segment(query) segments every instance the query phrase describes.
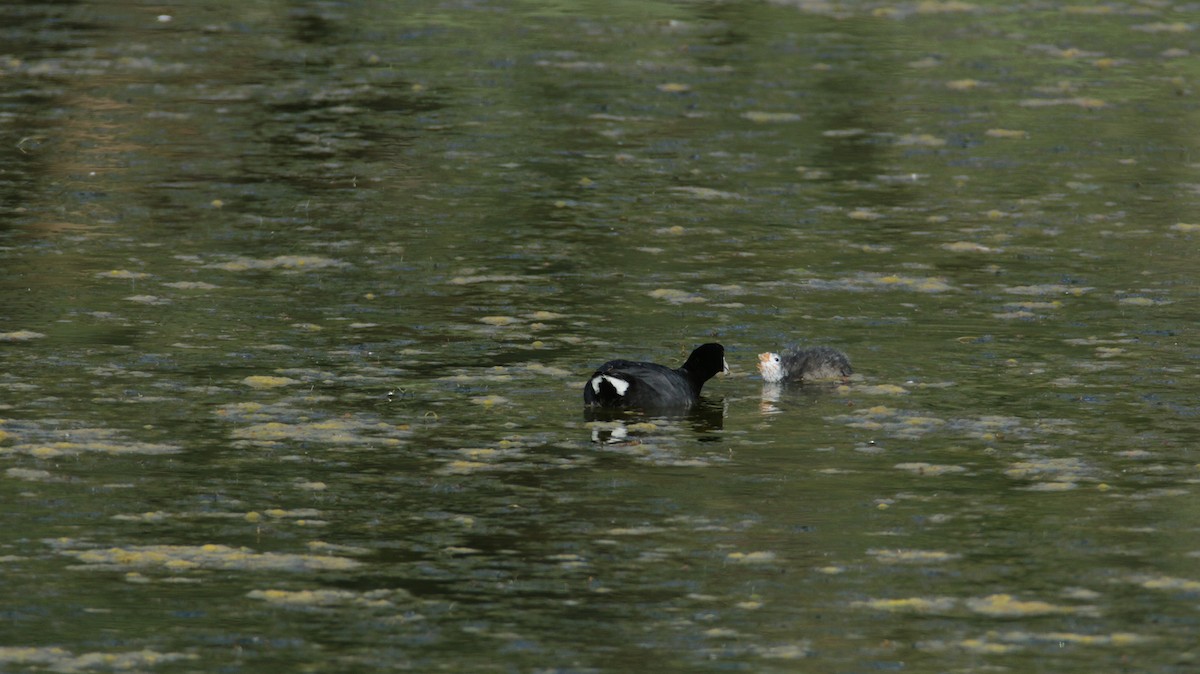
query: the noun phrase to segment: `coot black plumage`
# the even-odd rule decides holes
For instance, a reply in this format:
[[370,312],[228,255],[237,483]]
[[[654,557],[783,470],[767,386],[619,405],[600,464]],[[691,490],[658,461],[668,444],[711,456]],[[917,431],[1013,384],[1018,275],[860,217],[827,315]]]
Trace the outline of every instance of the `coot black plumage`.
[[828,346],[788,349],[781,354],[770,352],[760,354],[758,367],[765,383],[775,383],[819,379],[845,378],[852,374],[853,370],[849,359],[843,352]]
[[584,403],[591,406],[648,409],[687,408],[696,402],[705,383],[718,373],[728,372],[723,346],[715,342],[696,347],[682,367],[675,369],[654,363],[614,360],[605,363],[592,374],[584,388]]

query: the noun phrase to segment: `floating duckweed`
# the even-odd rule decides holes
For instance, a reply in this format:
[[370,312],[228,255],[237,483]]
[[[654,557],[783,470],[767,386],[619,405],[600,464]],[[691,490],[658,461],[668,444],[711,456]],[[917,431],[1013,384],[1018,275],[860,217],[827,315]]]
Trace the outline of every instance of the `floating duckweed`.
[[1160,306],[1173,303],[1170,300],[1160,300],[1144,297],[1123,297],[1118,300],[1119,304],[1127,306]]
[[898,463],[894,467],[901,470],[906,470],[920,475],[931,476],[938,476],[942,475],[967,472],[964,466],[950,465],[932,464],[921,462]]
[[516,283],[530,280],[529,278],[515,275],[476,275],[474,276],[461,276],[450,279],[447,283],[451,285],[471,285],[481,283]]
[[969,598],[963,603],[972,611],[979,614],[995,617],[1011,617],[1077,613],[1082,611],[1078,608],[1051,604],[1046,602],[1036,600],[1028,601],[1021,601],[1008,594],[1001,593],[978,598]]
[[161,568],[170,570],[193,569],[294,571],[347,570],[361,565],[353,559],[331,556],[267,552],[260,553],[248,548],[237,548],[216,544],[199,546],[163,545],[116,547],[104,549],[65,549],[61,553],[74,557],[87,566],[102,568]]
[[651,291],[647,294],[652,298],[665,300],[673,304],[696,303],[701,303],[707,301],[703,296],[681,290],[664,288]]
[[795,122],[803,119],[801,114],[789,112],[777,112],[747,111],[739,115],[744,119],[758,123],[768,123]]
[[348,590],[323,589],[290,591],[274,589],[249,591],[246,596],[253,599],[257,599],[278,605],[297,607],[349,605],[353,606],[379,608],[393,608],[397,600],[407,600],[411,596],[403,590],[374,590],[363,592]]
[[1099,109],[1107,107],[1108,103],[1101,99],[1084,97],[1066,97],[1064,98],[1024,99],[1017,104],[1023,107],[1035,108],[1061,106],[1074,106],[1086,109]]
[[939,563],[956,560],[961,558],[960,554],[931,550],[899,549],[871,549],[866,552],[882,562],[893,563]]
[[140,454],[145,455],[160,455],[177,453],[181,449],[172,445],[141,442],[121,439],[114,430],[97,428],[81,428],[72,430],[70,435],[75,440],[46,443],[29,443],[0,448],[0,452],[23,454],[45,459],[93,452],[114,455]]
[[486,316],[479,319],[479,322],[494,326],[506,326],[516,324],[521,322],[520,320],[514,317],[506,316]]
[[152,295],[135,295],[123,298],[127,301],[149,305],[163,305],[172,303],[170,299],[160,297]]
[[132,280],[148,278],[149,274],[141,272],[137,272],[126,270],[109,270],[111,271],[100,272],[94,275],[100,278],[125,279],[134,279]]
[[211,290],[220,288],[220,286],[206,282],[192,281],[181,281],[177,282],[162,283],[163,286],[176,289],[191,290]]
[[726,556],[726,560],[731,562],[743,564],[762,564],[771,563],[776,560],[776,553],[768,551],[757,551],[748,553],[736,552],[730,553]]
[[45,337],[45,334],[27,330],[20,330],[0,333],[0,342],[7,342],[26,341]]
[[870,396],[898,396],[907,395],[908,391],[904,386],[897,386],[894,384],[867,384],[869,385],[858,386],[854,387],[854,392]]
[[[742,200],[746,197],[736,193],[701,187],[687,186],[676,186],[668,188],[669,191],[689,195],[700,200]],[[678,232],[668,232],[671,233],[679,233],[684,230],[681,226],[677,225],[669,229],[678,229]]]
[[58,647],[16,647],[2,646],[0,650],[0,664],[9,664],[31,666],[55,672],[74,672],[101,669],[108,671],[141,671],[148,667],[183,660],[193,660],[198,658],[196,654],[167,653],[144,649],[140,651],[112,652],[96,652],[76,654]]
[[1028,138],[1028,132],[1022,130],[1018,130],[998,128],[995,128],[986,130],[985,135],[993,138],[1010,139],[1021,139]]
[[1166,576],[1135,576],[1134,581],[1146,589],[1178,591],[1191,593],[1196,592],[1200,592],[1200,581],[1188,579]]
[[243,384],[252,388],[263,389],[287,386],[299,383],[297,380],[286,377],[259,375],[245,377],[242,381]]
[[906,597],[908,598],[884,599],[874,599],[852,602],[851,607],[864,608],[893,612],[936,613],[944,613],[953,610],[958,601],[951,597]]
[[44,481],[49,479],[53,476],[50,472],[43,470],[19,468],[10,468],[5,471],[5,475],[12,478],[28,481]]
[[997,249],[990,248],[981,244],[971,242],[959,241],[943,244],[941,247],[946,250],[953,252],[970,252],[987,253],[998,252]]
[[930,134],[906,134],[898,137],[895,141],[897,145],[906,146],[935,147],[941,147],[945,145],[947,141],[945,139],[939,138]]
[[958,641],[958,646],[970,652],[980,654],[990,654],[995,655],[1004,654],[1016,651],[1020,648],[1014,645],[991,642],[983,639],[975,638],[969,638]]
[[227,262],[209,265],[209,267],[228,271],[246,271],[279,269],[290,270],[314,270],[335,267],[350,266],[344,262],[330,258],[315,256],[285,255],[267,259],[258,259],[242,257],[237,257]]

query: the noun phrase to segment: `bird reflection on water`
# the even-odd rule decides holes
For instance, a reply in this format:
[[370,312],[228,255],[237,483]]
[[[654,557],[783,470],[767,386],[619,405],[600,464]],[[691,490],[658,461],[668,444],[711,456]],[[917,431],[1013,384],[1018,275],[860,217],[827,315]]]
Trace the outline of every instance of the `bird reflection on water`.
[[683,426],[689,427],[701,442],[719,441],[728,407],[725,397],[711,398],[702,396],[695,405],[685,410],[668,411],[656,413],[637,410],[591,407],[584,407],[584,419],[591,430],[591,441],[605,444],[637,442],[639,435],[644,435],[649,431],[669,430]]

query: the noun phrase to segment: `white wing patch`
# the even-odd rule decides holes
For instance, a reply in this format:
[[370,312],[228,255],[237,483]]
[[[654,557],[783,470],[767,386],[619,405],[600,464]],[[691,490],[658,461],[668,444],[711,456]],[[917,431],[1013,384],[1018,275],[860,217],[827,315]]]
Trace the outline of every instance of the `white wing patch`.
[[618,396],[624,396],[629,387],[630,383],[616,377],[608,375],[601,375],[594,377],[591,381],[591,387],[596,394],[599,394],[601,383],[606,380],[615,390]]

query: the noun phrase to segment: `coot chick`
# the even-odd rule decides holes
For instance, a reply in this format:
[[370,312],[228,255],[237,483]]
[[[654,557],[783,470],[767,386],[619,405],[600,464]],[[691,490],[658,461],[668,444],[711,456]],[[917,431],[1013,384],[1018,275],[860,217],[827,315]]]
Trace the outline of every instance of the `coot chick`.
[[845,353],[826,345],[806,348],[796,348],[785,351],[781,354],[770,352],[760,354],[758,368],[765,383],[770,383],[822,379],[845,378],[853,373],[851,364]]
[[687,408],[697,401],[704,383],[717,374],[728,371],[723,346],[714,342],[696,347],[682,367],[674,369],[654,363],[612,360],[604,364],[592,374],[584,388],[584,401],[586,405],[602,407],[654,409]]

